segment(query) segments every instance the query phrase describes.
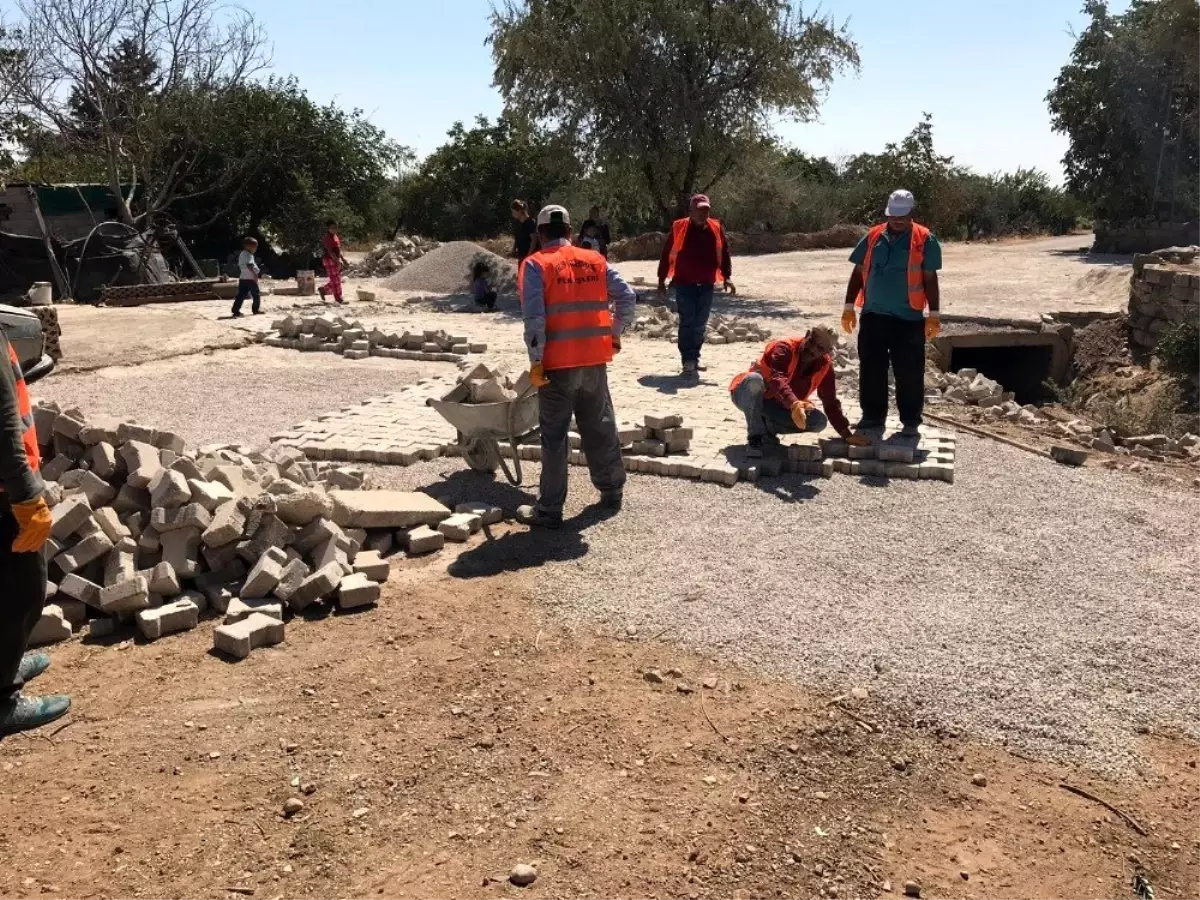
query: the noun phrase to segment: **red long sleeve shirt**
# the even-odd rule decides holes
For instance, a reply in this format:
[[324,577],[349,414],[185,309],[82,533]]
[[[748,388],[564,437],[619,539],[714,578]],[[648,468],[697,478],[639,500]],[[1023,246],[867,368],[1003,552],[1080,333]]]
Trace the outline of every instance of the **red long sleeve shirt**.
[[[731,279],[731,258],[724,228],[720,225],[723,251],[718,261],[716,239],[708,225],[689,224],[684,244],[677,256],[673,283],[682,284],[705,285],[714,284],[714,273],[719,268],[726,280]],[[658,269],[658,279],[663,282],[667,279],[670,267],[670,255],[672,250],[673,236],[669,231],[665,241]]]
[[[790,382],[787,375],[793,353],[786,344],[780,343],[772,350],[767,359],[770,372],[767,386],[766,397],[779,403],[789,410],[798,399],[808,397],[813,389],[812,380],[823,363],[820,359],[814,364],[798,367]],[[849,424],[837,396],[834,372],[831,366],[815,389],[831,425],[840,436],[846,437],[851,433]]]

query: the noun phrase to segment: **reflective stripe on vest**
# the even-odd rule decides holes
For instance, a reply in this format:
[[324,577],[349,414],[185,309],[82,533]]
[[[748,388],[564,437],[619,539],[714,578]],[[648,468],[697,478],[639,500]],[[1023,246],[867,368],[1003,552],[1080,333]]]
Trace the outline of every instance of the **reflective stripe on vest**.
[[[24,452],[31,470],[37,472],[40,468],[40,452],[30,398],[18,356],[11,344],[7,344],[9,359],[16,385],[16,395],[19,415],[22,423],[22,440]],[[1,493],[4,487],[0,486]]]
[[[801,360],[801,350],[805,343],[805,338],[801,337],[776,339],[767,344],[759,361],[746,372],[736,375],[729,385],[731,395],[749,373],[758,372],[764,380],[767,398],[778,400],[777,392],[772,388],[771,377],[773,371],[768,359],[778,344],[784,344],[789,348],[790,358],[786,375],[789,385],[793,380]],[[806,400],[821,383],[832,366],[831,354],[825,354],[822,363],[810,379],[807,392],[802,396],[797,395],[797,399]]]
[[[923,312],[927,305],[924,283],[923,264],[925,243],[930,235],[929,229],[914,222],[911,225],[911,235],[908,255],[907,282],[909,304],[912,309]],[[887,229],[886,223],[874,227],[868,232],[866,253],[863,263],[863,283],[855,302],[856,307],[861,308],[865,305],[865,293],[870,274],[874,248]]]
[[612,318],[607,289],[607,262],[599,253],[567,244],[537,252],[526,259],[525,265],[537,265],[541,269],[546,319],[546,340],[542,362],[545,371],[605,364],[612,360]]
[[[691,220],[687,217],[674,221],[672,228],[672,242],[669,260],[668,280],[674,280],[676,260],[685,242]],[[724,252],[724,243],[722,239],[722,229],[718,219],[709,218],[707,222],[708,228],[714,233],[716,250],[716,268],[713,279],[714,284],[725,282],[721,268]]]

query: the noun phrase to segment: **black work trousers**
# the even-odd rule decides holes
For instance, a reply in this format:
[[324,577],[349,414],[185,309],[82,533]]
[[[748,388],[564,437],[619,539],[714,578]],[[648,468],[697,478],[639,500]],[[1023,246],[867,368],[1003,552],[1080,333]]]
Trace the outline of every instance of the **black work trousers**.
[[885,424],[888,406],[888,370],[890,365],[895,381],[897,411],[903,425],[919,426],[922,422],[924,395],[925,345],[924,320],[911,320],[875,313],[865,313],[860,316],[858,344],[860,367],[860,399],[863,427],[881,427]]
[[30,635],[39,621],[45,600],[47,573],[46,563],[41,552],[17,553],[12,551],[12,544],[18,533],[18,526],[7,500],[0,499],[0,703],[21,691],[23,684],[17,673]]

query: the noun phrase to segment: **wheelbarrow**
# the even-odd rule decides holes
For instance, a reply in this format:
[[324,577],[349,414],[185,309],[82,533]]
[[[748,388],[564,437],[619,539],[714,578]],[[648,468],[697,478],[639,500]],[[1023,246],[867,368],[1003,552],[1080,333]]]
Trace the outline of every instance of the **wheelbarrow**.
[[[426,404],[431,406],[457,430],[460,453],[472,470],[493,473],[500,467],[510,484],[520,486],[523,478],[518,445],[523,439],[527,440],[536,433],[539,419],[538,390],[530,384],[516,399],[491,403],[471,404],[449,400],[428,399]],[[500,452],[500,441],[506,441],[512,449],[514,471],[510,471]]]

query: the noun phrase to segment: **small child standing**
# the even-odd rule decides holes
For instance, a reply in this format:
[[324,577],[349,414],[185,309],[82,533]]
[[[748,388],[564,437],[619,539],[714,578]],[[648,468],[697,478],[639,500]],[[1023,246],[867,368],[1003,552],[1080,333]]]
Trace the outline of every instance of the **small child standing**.
[[584,227],[579,246],[599,252],[602,252],[602,243],[599,228],[593,224]]
[[485,307],[490,311],[495,309],[497,297],[496,291],[492,290],[487,277],[488,269],[486,262],[479,261],[473,266],[472,275],[474,299],[477,305]]
[[244,239],[243,248],[238,258],[239,276],[238,287],[232,310],[232,317],[241,317],[241,310],[244,300],[248,297],[252,297],[252,313],[256,315],[260,314],[261,299],[259,283],[261,272],[254,255],[258,245],[256,239],[248,236]]

